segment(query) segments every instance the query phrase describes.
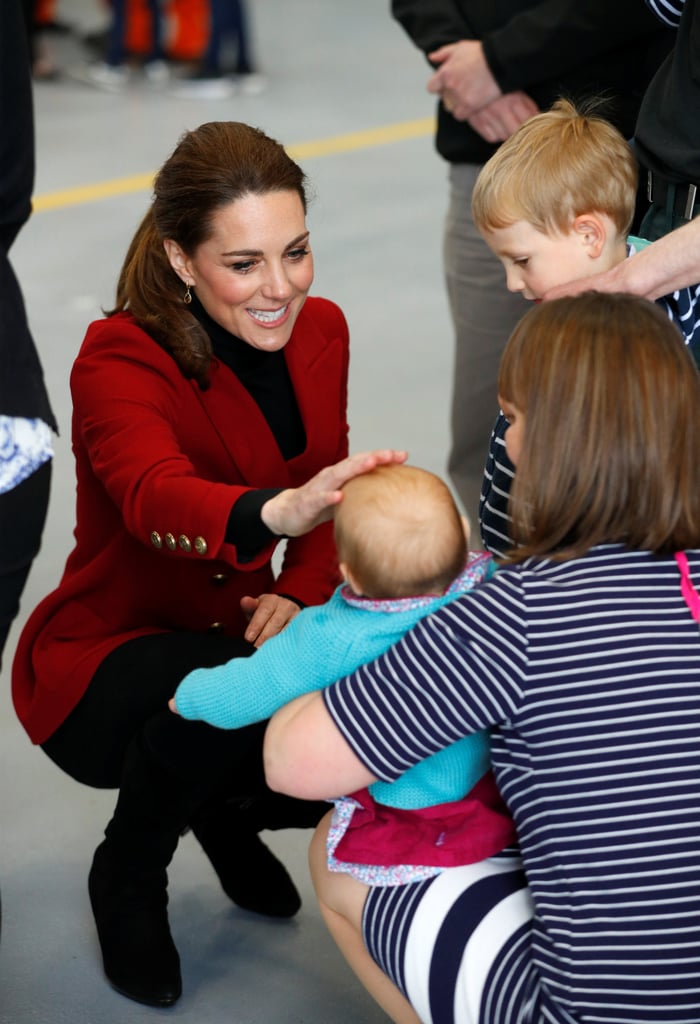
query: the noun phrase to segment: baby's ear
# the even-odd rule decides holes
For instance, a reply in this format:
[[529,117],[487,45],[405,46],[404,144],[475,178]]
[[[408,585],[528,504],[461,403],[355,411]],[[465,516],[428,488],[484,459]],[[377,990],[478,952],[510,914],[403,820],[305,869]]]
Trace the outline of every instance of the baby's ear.
[[608,237],[609,227],[607,219],[597,213],[585,213],[576,217],[573,224],[573,230],[579,238],[591,258],[595,259],[600,256]]
[[362,596],[361,588],[359,588],[355,579],[346,562],[339,562],[339,568],[342,576],[346,583],[356,596]]
[[466,515],[462,515],[461,518],[463,528],[467,544],[469,544],[470,540],[471,532],[471,527],[469,519]]

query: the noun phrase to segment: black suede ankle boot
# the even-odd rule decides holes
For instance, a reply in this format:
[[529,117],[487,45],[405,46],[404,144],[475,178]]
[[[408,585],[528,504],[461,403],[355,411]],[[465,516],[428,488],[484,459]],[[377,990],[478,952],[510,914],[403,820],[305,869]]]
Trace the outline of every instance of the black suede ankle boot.
[[167,868],[175,851],[183,827],[191,814],[192,796],[156,754],[145,734],[135,736],[126,754],[119,794],[113,816],[105,831],[106,840],[96,849],[88,883],[89,893],[101,948],[105,973],[114,988],[127,997],[148,1005],[166,1007],[175,1004],[182,991],[179,956],[171,935],[168,918]]
[[108,839],[96,849],[88,881],[89,894],[101,948],[105,973],[112,986],[122,994],[140,1003],[158,1007],[171,1007],[182,993],[179,955],[171,937],[167,912],[167,874],[165,870],[136,872],[126,870],[113,855]]
[[199,813],[191,820],[192,831],[209,859],[227,896],[241,908],[271,917],[288,918],[297,913],[301,905],[301,898],[285,867],[260,839],[256,831],[252,831],[244,813],[234,804],[224,803]]

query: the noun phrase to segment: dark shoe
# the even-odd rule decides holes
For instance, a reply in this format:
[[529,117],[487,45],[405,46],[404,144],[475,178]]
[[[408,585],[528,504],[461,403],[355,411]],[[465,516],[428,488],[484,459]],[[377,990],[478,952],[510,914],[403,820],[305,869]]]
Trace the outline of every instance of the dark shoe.
[[40,33],[44,33],[56,35],[71,35],[73,32],[73,27],[71,24],[54,19],[49,21],[39,22],[35,24],[35,30]]
[[105,975],[118,992],[140,1003],[157,1007],[170,1007],[178,1000],[182,992],[179,956],[170,932],[167,911],[167,874],[137,878],[126,878],[117,868],[106,841],[96,849],[88,881],[88,889],[102,953]]
[[260,839],[256,832],[247,830],[235,807],[223,804],[214,811],[198,815],[192,822],[192,830],[210,861],[226,894],[239,907],[265,916],[287,918],[294,916],[301,907],[301,898],[286,868]]

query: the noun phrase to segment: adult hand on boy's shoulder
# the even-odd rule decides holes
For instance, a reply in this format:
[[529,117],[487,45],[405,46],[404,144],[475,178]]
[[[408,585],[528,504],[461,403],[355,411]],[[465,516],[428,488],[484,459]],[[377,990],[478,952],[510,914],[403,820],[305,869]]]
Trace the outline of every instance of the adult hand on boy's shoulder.
[[608,293],[619,292],[629,292],[635,294],[640,294],[633,286],[633,281],[629,280],[626,272],[629,259],[605,272],[571,281],[565,284],[555,286],[547,291],[542,297],[542,302],[567,296],[572,296],[591,291],[596,291]]

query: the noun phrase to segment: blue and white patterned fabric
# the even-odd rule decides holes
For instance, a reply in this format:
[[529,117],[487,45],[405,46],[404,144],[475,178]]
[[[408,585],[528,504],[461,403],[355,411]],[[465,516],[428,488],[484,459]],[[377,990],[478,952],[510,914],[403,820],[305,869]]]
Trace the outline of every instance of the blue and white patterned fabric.
[[53,456],[53,443],[51,429],[45,422],[39,419],[28,419],[0,415],[0,494],[11,490],[27,478]]
[[663,22],[667,25],[673,28],[677,28],[679,24],[684,5],[685,0],[646,0],[647,5],[654,14]]

